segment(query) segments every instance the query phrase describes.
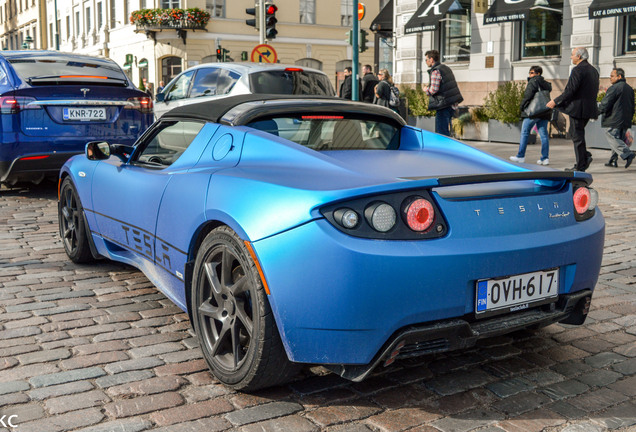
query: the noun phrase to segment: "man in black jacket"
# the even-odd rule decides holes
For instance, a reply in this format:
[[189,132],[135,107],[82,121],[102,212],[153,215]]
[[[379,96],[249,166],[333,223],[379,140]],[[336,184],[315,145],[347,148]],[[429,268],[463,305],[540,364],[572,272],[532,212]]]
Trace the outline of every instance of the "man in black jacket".
[[459,104],[464,100],[462,96],[452,71],[449,67],[440,62],[440,53],[436,50],[430,50],[425,53],[425,63],[431,68],[428,70],[429,76],[429,85],[424,87],[425,92],[429,95],[429,104],[428,109],[436,111],[436,117],[435,132],[448,136],[450,136],[450,131],[451,119]]
[[626,82],[624,69],[620,68],[614,68],[610,74],[610,80],[612,84],[606,93],[598,108],[599,114],[603,115],[601,126],[607,128],[606,137],[610,146],[616,154],[626,161],[625,169],[629,167],[634,159],[635,155],[629,148],[624,141],[627,130],[631,128],[635,108],[634,91]]
[[372,103],[375,95],[375,87],[379,82],[376,76],[373,74],[371,66],[367,64],[363,66],[363,74],[361,88],[361,100],[365,102]]
[[[345,78],[340,87],[340,97],[346,99],[352,100],[352,67],[345,67],[344,74]],[[360,89],[360,84],[357,88]]]
[[576,159],[575,167],[566,169],[570,171],[574,170],[585,171],[590,165],[592,161],[592,155],[587,151],[585,139],[585,127],[591,118],[598,118],[596,97],[599,89],[599,73],[587,60],[589,56],[587,48],[573,48],[571,56],[572,62],[575,66],[571,73],[563,93],[558,97],[552,100],[546,105],[550,108],[558,108],[570,117],[570,124]]

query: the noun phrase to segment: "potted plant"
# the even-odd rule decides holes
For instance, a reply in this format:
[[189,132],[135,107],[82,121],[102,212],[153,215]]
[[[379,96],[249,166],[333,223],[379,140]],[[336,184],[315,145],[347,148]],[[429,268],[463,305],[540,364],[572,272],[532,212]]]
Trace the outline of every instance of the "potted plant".
[[488,141],[488,123],[489,119],[483,106],[470,107],[467,112],[465,112],[452,119],[452,128],[455,137],[460,139],[482,141]]
[[408,87],[403,87],[399,90],[404,96],[407,102],[407,123],[412,126],[431,131],[435,131],[435,111],[428,109],[429,97],[421,87],[412,88]]
[[181,9],[177,8],[169,9],[159,9],[143,9],[132,12],[130,16],[130,23],[136,25],[138,29],[162,29],[166,28],[185,29],[205,29],[206,25],[210,18],[210,13],[197,8]]
[[[488,129],[489,141],[504,142],[519,144],[521,132],[521,113],[520,106],[525,90],[525,84],[508,81],[501,85],[487,96],[484,102],[484,106],[485,112],[489,119],[488,124]],[[535,135],[531,134],[529,138],[529,144],[534,143]]]

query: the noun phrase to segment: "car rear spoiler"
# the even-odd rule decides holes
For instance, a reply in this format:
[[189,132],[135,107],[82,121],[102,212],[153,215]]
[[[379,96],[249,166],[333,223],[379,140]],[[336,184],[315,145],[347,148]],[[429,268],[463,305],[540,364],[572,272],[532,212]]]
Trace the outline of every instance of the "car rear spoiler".
[[[564,171],[522,171],[520,172],[509,172],[481,174],[456,175],[437,178],[437,186],[451,186],[458,185],[508,181],[529,180],[568,180],[575,179],[589,185],[593,182],[592,176],[586,173],[574,171],[570,172]],[[432,179],[429,177],[402,177],[401,179],[414,181]]]

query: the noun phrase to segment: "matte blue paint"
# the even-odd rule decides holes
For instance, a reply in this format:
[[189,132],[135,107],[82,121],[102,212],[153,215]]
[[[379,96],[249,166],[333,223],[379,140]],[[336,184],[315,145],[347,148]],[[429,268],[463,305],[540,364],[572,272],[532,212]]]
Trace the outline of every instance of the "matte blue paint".
[[[290,360],[309,363],[366,364],[394,332],[407,325],[464,316],[475,311],[478,280],[560,267],[560,293],[594,288],[600,269],[604,237],[604,221],[600,211],[584,223],[574,220],[571,185],[565,181],[519,181],[482,185],[438,186],[438,177],[483,173],[527,171],[523,168],[444,137],[404,126],[400,151],[335,151],[318,153],[275,136],[248,128],[207,124],[177,162],[165,169],[141,168],[114,159],[94,163],[79,155],[67,163],[65,170],[77,185],[100,254],[138,267],[181,308],[186,308],[183,276],[185,263],[194,258],[193,244],[201,229],[213,220],[230,226],[241,238],[252,242],[271,292],[269,299]],[[358,238],[346,235],[331,225],[319,211],[322,206],[367,195],[371,201],[380,194],[430,188],[449,228],[445,237],[428,240],[395,241]],[[137,227],[142,242],[130,243],[122,226]],[[480,199],[456,197],[460,194],[484,193]],[[144,255],[144,239],[153,245]],[[89,173],[80,181],[77,171]]]

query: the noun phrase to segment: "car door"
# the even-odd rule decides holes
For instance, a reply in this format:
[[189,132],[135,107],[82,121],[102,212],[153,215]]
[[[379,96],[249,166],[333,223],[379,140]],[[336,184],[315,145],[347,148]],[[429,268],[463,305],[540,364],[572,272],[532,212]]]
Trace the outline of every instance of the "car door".
[[161,93],[165,96],[163,102],[155,102],[154,107],[155,117],[158,118],[168,111],[184,104],[187,100],[194,75],[195,75],[196,70],[190,70],[184,72]]
[[104,240],[109,253],[114,254],[139,266],[149,275],[153,273],[155,260],[155,232],[158,209],[164,191],[174,175],[184,171],[198,160],[200,153],[207,142],[187,153],[190,146],[203,126],[203,122],[183,121],[162,121],[157,124],[145,135],[137,146],[129,162],[113,157],[99,163],[94,172],[92,184],[92,208],[99,233]]

